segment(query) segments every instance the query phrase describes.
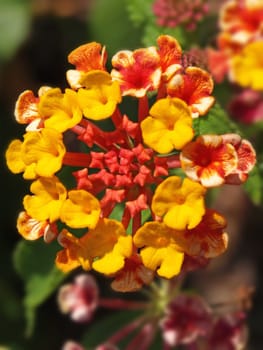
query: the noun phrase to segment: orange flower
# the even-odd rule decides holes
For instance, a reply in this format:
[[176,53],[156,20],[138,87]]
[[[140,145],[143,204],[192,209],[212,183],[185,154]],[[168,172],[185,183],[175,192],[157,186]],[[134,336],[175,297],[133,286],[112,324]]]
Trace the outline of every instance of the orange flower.
[[112,57],[112,65],[114,68],[111,72],[113,80],[117,80],[120,84],[123,96],[128,95],[139,97],[145,96],[146,92],[157,89],[160,83],[161,74],[160,59],[157,51],[155,47],[150,47],[143,49],[138,49],[134,51],[124,50],[119,52]]
[[226,176],[232,173],[234,169],[236,169],[238,162],[237,155],[234,146],[230,143],[224,143],[222,136],[218,135],[201,135],[194,141],[187,144],[183,149],[180,155],[181,165],[187,176],[194,181],[199,181],[204,187],[212,187],[222,185],[225,181]]
[[227,134],[223,135],[204,135],[200,136],[194,141],[186,145],[183,149],[180,155],[181,165],[187,176],[193,180],[198,181],[205,187],[210,187],[219,186],[225,183],[239,184],[245,181],[248,176],[248,172],[250,172],[255,164],[256,160],[255,150],[249,141],[245,140],[241,140],[241,136],[234,134]]
[[142,262],[141,258],[139,254],[133,254],[133,255],[125,259],[125,263],[123,269],[117,272],[112,283],[111,282],[111,286],[115,291],[122,292],[133,292],[137,291],[142,288],[143,285],[149,285],[152,281],[154,277],[153,271],[145,267]]
[[167,89],[168,95],[172,97],[176,97],[181,99],[185,101],[190,108],[192,113],[193,118],[206,114],[207,112],[214,102],[214,98],[211,94],[213,90],[213,81],[211,75],[206,71],[200,68],[196,67],[187,67],[185,70],[185,74],[177,74],[169,81]]
[[162,69],[163,76],[165,81],[167,81],[179,70],[177,69],[181,69],[181,64],[182,50],[180,45],[176,39],[171,36],[167,35],[160,35],[157,40],[157,45],[158,43],[159,48],[158,52],[160,57],[160,65]]
[[206,213],[202,218],[202,220],[197,226],[190,230],[188,229],[182,232],[182,234],[180,238],[183,251],[187,254],[191,256],[197,256],[207,258],[213,258],[223,253],[227,249],[228,239],[228,235],[223,231],[226,227],[226,222],[225,218],[215,211],[211,209],[206,209]]
[[238,0],[231,0],[226,3],[222,8],[220,16],[220,20],[219,24],[222,31],[226,31],[232,34],[233,41],[239,42],[243,44],[243,45],[248,42],[253,38],[263,33],[263,4],[261,0],[246,0],[242,1]]
[[245,182],[248,178],[248,174],[253,168],[256,163],[256,153],[252,145],[248,140],[242,139],[238,135],[232,134],[226,134],[222,135],[224,142],[230,142],[234,146],[237,153],[238,163],[236,168],[231,174],[226,177],[226,183],[231,184],[241,184]]
[[39,101],[41,96],[51,88],[46,86],[44,86],[39,89],[37,98],[31,90],[26,90],[20,94],[16,102],[14,114],[17,122],[21,124],[29,124],[26,129],[28,131],[34,131],[39,129],[43,127],[43,116],[39,116]]
[[49,243],[54,240],[57,236],[57,234],[55,226],[50,224],[47,220],[40,221],[33,218],[27,213],[27,212],[23,211],[19,213],[17,221],[17,229],[20,234],[27,240],[35,240],[43,236],[45,243]]
[[81,87],[81,80],[85,75],[85,73],[94,70],[105,70],[105,66],[107,58],[107,54],[105,48],[100,45],[102,44],[95,42],[90,43],[86,44],[80,46],[71,52],[68,56],[68,60],[71,64],[75,65],[76,69],[67,71],[67,79],[69,83],[72,88],[77,89]]

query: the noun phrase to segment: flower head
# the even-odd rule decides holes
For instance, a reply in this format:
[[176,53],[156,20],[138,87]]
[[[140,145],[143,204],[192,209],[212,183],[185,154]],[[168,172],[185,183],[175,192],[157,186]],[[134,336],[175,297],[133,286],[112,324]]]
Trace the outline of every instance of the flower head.
[[[64,92],[59,88],[42,87],[36,96],[28,89],[18,97],[15,113],[18,122],[26,125],[27,131],[23,141],[13,140],[6,151],[7,166],[15,173],[23,173],[24,179],[33,180],[30,189],[31,193],[25,196],[23,202],[24,208],[17,221],[18,232],[26,239],[33,240],[43,237],[46,243],[56,239],[62,248],[56,255],[56,266],[65,273],[81,268],[87,271],[94,270],[113,279],[111,286],[121,292],[136,291],[145,284],[150,284],[156,274],[167,279],[184,275],[191,267],[203,266],[210,259],[222,254],[227,248],[226,220],[218,213],[206,207],[205,198],[208,187],[225,183],[241,184],[246,180],[256,161],[255,152],[251,144],[237,135],[200,135],[192,118],[205,115],[215,101],[212,96],[213,84],[210,74],[194,64],[184,68],[182,48],[176,39],[168,35],[159,35],[156,46],[116,52],[112,59],[112,71],[106,72],[106,49],[96,42],[83,45],[70,53],[68,59],[76,67],[67,72],[69,87]],[[152,323],[146,323],[140,331],[140,335],[148,334],[147,344],[151,342],[154,328]],[[130,96],[138,101],[137,110],[122,112]]]

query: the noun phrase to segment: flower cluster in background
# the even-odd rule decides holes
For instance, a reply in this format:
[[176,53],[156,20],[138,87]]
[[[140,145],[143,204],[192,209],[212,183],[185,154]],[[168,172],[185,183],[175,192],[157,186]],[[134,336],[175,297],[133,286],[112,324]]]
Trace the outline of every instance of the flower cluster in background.
[[209,10],[209,2],[206,0],[188,0],[184,1],[176,0],[155,0],[153,3],[153,12],[157,19],[157,24],[161,26],[174,27],[182,25],[188,30],[191,31],[195,30],[197,23],[203,19]]
[[[227,247],[226,219],[219,213],[207,207],[205,200],[208,189],[228,183],[240,185],[245,182],[256,161],[255,152],[250,142],[235,134],[203,134],[198,132],[195,122],[207,115],[215,101],[213,95],[213,80],[208,72],[196,66],[183,67],[182,62],[182,50],[177,40],[169,35],[162,35],[157,38],[157,46],[117,52],[111,59],[112,68],[109,73],[106,68],[107,58],[106,48],[95,42],[83,45],[70,53],[68,59],[76,67],[67,71],[67,79],[70,87],[63,92],[59,88],[41,87],[36,97],[29,89],[20,95],[16,104],[15,115],[18,122],[27,125],[22,141],[18,139],[11,142],[6,153],[7,164],[12,173],[23,173],[24,179],[32,181],[30,192],[23,199],[24,210],[18,216],[17,229],[24,238],[34,240],[42,236],[47,243],[57,241],[62,248],[56,255],[56,266],[66,273],[80,267],[88,271],[92,269],[114,279],[112,285],[114,289],[124,291],[140,289],[143,284],[149,284],[155,274],[170,279],[187,269],[187,259],[194,259],[198,268],[200,259],[208,260],[222,254]],[[128,97],[137,104],[130,116],[125,110],[125,101]]]
[[262,59],[263,41],[263,5],[262,1],[245,0],[228,0],[220,8],[218,23],[219,31],[216,40],[216,48],[207,48],[207,62],[212,75],[217,83],[221,83],[225,79],[235,86],[236,91],[230,102],[228,107],[230,115],[241,122],[247,124],[255,123],[262,120],[262,112],[263,98],[262,94],[263,88],[263,63]]
[[263,44],[263,30],[262,26],[263,12],[263,6],[262,1],[244,0],[229,0],[220,8],[219,25],[219,33],[217,39],[217,50],[211,50],[208,54],[209,65],[213,75],[217,82],[221,82],[226,74],[232,82],[239,84],[243,87],[248,87],[257,90],[262,90],[262,62],[261,55]]

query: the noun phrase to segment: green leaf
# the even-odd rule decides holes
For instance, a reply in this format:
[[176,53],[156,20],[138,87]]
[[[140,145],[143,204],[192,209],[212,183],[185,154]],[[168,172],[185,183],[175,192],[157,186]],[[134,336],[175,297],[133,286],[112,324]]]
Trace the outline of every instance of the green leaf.
[[142,43],[146,46],[156,45],[156,39],[161,35],[166,35],[164,34],[170,35],[177,39],[180,45],[183,49],[185,48],[187,43],[186,40],[185,32],[182,27],[178,26],[179,27],[172,28],[157,26],[154,21],[150,21],[145,25],[144,30],[144,32],[142,40]]
[[233,122],[228,116],[225,111],[221,108],[219,104],[215,104],[210,110],[207,115],[194,119],[194,127],[196,135],[197,136],[204,134],[219,134],[232,133],[236,133],[240,134],[241,133],[238,125]]
[[153,0],[143,0],[145,1],[137,0],[126,0],[126,4],[127,12],[131,20],[134,24],[136,26],[138,26],[143,24],[147,22],[154,17],[152,9],[152,6]]
[[48,245],[41,241],[30,242],[26,241],[20,241],[17,246],[14,253],[14,265],[17,272],[24,282],[25,288],[25,292],[24,303],[26,319],[26,335],[28,336],[32,333],[35,323],[37,307],[44,303],[49,296],[54,292],[64,279],[66,275],[57,269],[54,264],[55,255],[57,250],[57,246],[50,244]]

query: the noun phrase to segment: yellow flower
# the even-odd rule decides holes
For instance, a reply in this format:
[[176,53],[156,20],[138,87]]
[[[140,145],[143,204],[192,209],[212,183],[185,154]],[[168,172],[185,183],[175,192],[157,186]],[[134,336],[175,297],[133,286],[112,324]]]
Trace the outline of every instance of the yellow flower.
[[23,177],[26,179],[34,179],[39,176],[46,177],[51,177],[62,167],[62,161],[66,151],[62,138],[62,134],[55,130],[51,129],[42,129],[38,131],[27,132],[24,136],[24,141],[17,140],[13,140],[10,144],[6,152],[7,165],[13,173],[17,173],[24,172]]
[[152,210],[157,216],[162,217],[164,222],[168,227],[179,230],[183,230],[186,228],[190,229],[199,224],[205,211],[204,197],[206,190],[202,185],[187,178],[183,180],[177,176],[171,176],[163,181],[157,188],[154,194],[152,202]]
[[91,194],[85,190],[72,190],[68,192],[68,198],[63,204],[61,210],[60,219],[64,222],[69,226],[73,228],[83,228],[87,227],[90,228],[94,228],[98,221],[100,213],[100,205],[98,200]]
[[180,99],[176,98],[165,98],[157,101],[152,107],[149,112],[150,116],[146,117],[141,124],[142,134],[144,142],[151,148],[160,153],[168,153],[175,149],[180,149],[193,138],[192,118],[190,110],[186,103]]
[[64,95],[59,88],[48,89],[40,98],[38,109],[39,113],[44,119],[44,124],[46,128],[52,128],[59,131],[59,132],[63,132],[73,127],[81,121],[82,117],[82,113],[80,108],[78,104],[77,93],[70,89],[66,89]]
[[101,120],[110,117],[116,109],[116,105],[121,102],[121,93],[119,85],[116,81],[113,82],[110,74],[104,71],[99,70],[95,70],[89,72],[85,74],[80,84],[86,88],[80,88],[77,93],[78,95],[78,100],[84,115],[86,117],[93,120]]
[[231,62],[231,77],[233,81],[239,84],[243,87],[249,87],[255,90],[263,90],[263,54],[262,56],[263,48],[263,41],[257,41],[249,44],[244,47],[240,54],[234,56]]
[[60,213],[61,207],[66,198],[67,194],[66,189],[56,176],[55,176],[51,178],[40,178],[32,183],[30,189],[33,195],[26,195],[23,201],[24,207],[27,213],[33,218],[39,221],[49,220],[50,222],[54,222],[60,218]]
[[171,278],[180,272],[184,257],[184,253],[178,244],[176,235],[177,232],[168,227],[164,223],[156,222],[148,222],[141,227],[135,234],[133,239],[136,246],[141,249],[140,253],[144,266],[154,271],[158,268],[157,272],[161,277]]
[[126,232],[122,224],[118,221],[104,218],[106,219],[100,219],[95,229],[90,229],[89,232],[80,238],[75,237],[67,231],[63,229],[58,238],[59,242],[65,249],[57,253],[56,263],[57,267],[63,271],[67,272],[79,266],[86,270],[93,269],[103,274],[110,275],[115,273],[124,267],[125,258],[132,256],[132,237],[126,234]]

